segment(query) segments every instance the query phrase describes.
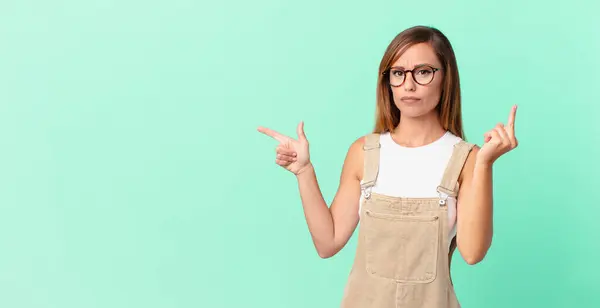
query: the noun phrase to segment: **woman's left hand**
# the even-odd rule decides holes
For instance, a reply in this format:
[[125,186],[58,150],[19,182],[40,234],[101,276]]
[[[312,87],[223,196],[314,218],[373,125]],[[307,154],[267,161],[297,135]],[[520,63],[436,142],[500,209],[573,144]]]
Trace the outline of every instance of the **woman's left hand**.
[[518,146],[518,143],[514,131],[516,112],[517,107],[516,105],[512,107],[509,117],[507,125],[500,123],[491,130],[484,134],[484,144],[479,151],[477,155],[477,161],[484,164],[492,164],[502,155],[512,150]]

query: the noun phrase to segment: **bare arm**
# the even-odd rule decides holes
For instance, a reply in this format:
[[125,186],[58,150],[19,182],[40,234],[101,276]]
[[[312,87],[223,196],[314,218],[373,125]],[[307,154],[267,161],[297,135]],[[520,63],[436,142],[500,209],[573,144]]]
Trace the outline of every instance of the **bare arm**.
[[346,244],[355,230],[359,220],[360,180],[362,176],[363,157],[362,146],[364,142],[361,138],[352,144],[346,156],[340,178],[340,185],[330,208],[326,204],[319,187],[315,171],[311,163],[297,175],[298,185],[306,220],[313,242],[318,253],[321,258],[328,258],[333,256],[341,250]]
[[459,180],[461,184],[458,197],[457,240],[457,246],[462,256],[468,264],[475,264],[483,260],[491,245],[493,234],[493,178],[492,174],[493,164],[499,157],[516,148],[518,144],[514,131],[516,112],[516,104],[511,110],[507,125],[500,123],[485,134],[485,143],[482,148],[475,147],[467,159]]
[[492,166],[484,163],[478,163],[476,158],[479,148],[474,148],[468,158],[463,171],[462,179],[462,183],[460,187],[458,199],[457,238],[457,246],[464,260],[469,264],[475,264],[481,261],[485,256],[491,245],[493,233],[493,201],[492,178]]

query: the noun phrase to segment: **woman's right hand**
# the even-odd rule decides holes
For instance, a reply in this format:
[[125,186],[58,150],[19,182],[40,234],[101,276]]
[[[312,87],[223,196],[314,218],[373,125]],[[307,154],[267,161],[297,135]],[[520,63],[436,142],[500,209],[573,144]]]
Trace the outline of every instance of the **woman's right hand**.
[[258,131],[274,139],[280,143],[276,148],[276,156],[275,163],[296,175],[298,175],[307,169],[311,167],[309,151],[309,144],[303,129],[304,122],[300,122],[297,127],[298,140],[292,138],[268,128],[262,126],[258,127]]
[[361,193],[360,180],[363,168],[363,150],[364,142],[362,137],[351,145],[344,162],[338,190],[330,206],[325,202],[316,177],[309,155],[309,144],[303,129],[304,122],[300,122],[297,127],[298,140],[296,140],[265,127],[258,127],[258,131],[275,139],[279,144],[276,149],[276,163],[297,176],[299,192],[307,224],[315,247],[320,257],[328,258],[333,256],[344,247],[352,235],[358,224],[359,218],[359,205]]

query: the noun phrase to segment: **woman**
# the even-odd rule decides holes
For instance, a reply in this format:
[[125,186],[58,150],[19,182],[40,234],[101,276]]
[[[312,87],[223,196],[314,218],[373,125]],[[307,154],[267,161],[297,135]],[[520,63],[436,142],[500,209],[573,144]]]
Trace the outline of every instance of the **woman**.
[[499,157],[518,146],[514,131],[516,105],[511,109],[507,125],[499,124],[485,134],[482,148],[465,141],[463,136],[459,76],[455,56],[450,42],[438,29],[418,26],[402,31],[391,42],[381,60],[378,78],[376,123],[374,132],[358,139],[350,146],[343,167],[339,188],[330,208],[325,202],[319,188],[309,153],[309,144],[301,122],[297,128],[298,140],[292,139],[268,128],[258,127],[259,131],[278,140],[276,163],[296,175],[306,219],[317,253],[323,258],[331,257],[343,248],[361,221],[356,254],[341,304],[343,308],[461,307],[454,292],[450,271],[451,257],[456,247],[468,264],[476,264],[484,258],[492,242],[492,165]]

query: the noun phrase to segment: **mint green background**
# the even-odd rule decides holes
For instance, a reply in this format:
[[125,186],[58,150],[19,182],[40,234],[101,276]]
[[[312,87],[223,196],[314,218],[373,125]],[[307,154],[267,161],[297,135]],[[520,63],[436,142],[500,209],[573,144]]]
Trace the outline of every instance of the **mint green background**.
[[468,140],[481,144],[483,133],[508,117],[511,104],[520,104],[516,122],[520,148],[498,161],[495,170],[495,241],[485,261],[472,267],[456,256],[452,274],[463,307],[600,307],[600,248],[598,220],[598,128],[600,68],[597,8],[589,1],[552,2],[538,1],[482,4],[478,1],[377,1],[369,2],[327,1],[149,1],[1,1],[0,7],[0,308],[157,307],[337,307],[352,262],[356,237],[336,258],[319,260],[307,231],[294,177],[274,164],[274,141],[255,131],[262,124],[295,136],[296,123],[303,119],[325,200],[331,201],[336,190],[343,159],[350,143],[370,130],[373,124],[375,80],[379,61],[387,44],[399,31],[416,24],[435,25],[449,36],[457,53],[464,96],[464,118]]

